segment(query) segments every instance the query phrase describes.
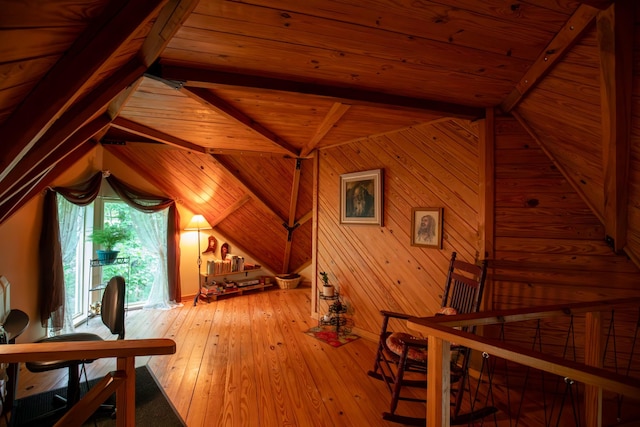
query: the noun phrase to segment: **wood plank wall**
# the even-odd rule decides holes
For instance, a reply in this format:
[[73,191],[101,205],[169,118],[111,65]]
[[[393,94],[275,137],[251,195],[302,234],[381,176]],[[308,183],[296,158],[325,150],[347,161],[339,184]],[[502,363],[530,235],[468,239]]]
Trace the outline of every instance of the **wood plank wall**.
[[[495,259],[489,264],[493,267],[492,278],[491,309],[502,309],[569,302],[595,301],[612,298],[622,298],[640,294],[638,283],[640,272],[634,263],[625,256],[615,255],[605,242],[603,226],[553,163],[515,119],[503,117],[496,119],[496,152]],[[626,356],[633,341],[638,312],[625,314],[616,320],[615,326],[618,337],[618,350]],[[545,351],[562,354],[565,343],[568,323],[552,326],[558,330],[545,337]],[[580,320],[574,323],[578,358],[582,357],[584,322]],[[507,339],[514,340],[524,337],[522,345],[531,349],[531,333],[512,328]],[[607,326],[608,318],[602,324]]]
[[[327,271],[331,282],[336,284],[352,309],[351,314],[355,328],[363,333],[377,334],[380,326],[379,310],[384,309],[411,313],[417,315],[428,315],[439,307],[449,258],[452,251],[456,251],[461,259],[472,261],[477,259],[478,201],[478,125],[467,122],[451,120],[410,128],[400,132],[371,138],[339,147],[320,151],[318,195],[318,271]],[[343,225],[339,223],[339,188],[341,174],[379,168],[384,169],[384,226],[360,225]],[[410,246],[411,211],[413,207],[444,207],[443,250]]]
[[627,243],[630,251],[632,251],[636,259],[640,259],[640,145],[640,7],[635,6],[635,25],[634,29],[633,84],[631,98],[631,126],[629,168],[629,184],[628,188],[629,194],[628,207],[629,205],[628,217]]
[[[379,309],[386,309],[427,316],[439,306],[447,259],[452,251],[457,251],[463,259],[475,260],[477,256],[478,184],[478,124],[451,120],[421,126],[320,152],[318,203],[318,271],[328,271],[331,281],[338,286],[352,308],[351,316],[357,331],[374,336],[378,333],[380,322]],[[640,271],[627,257],[615,255],[605,243],[602,225],[544,152],[517,121],[510,117],[498,117],[496,121],[495,258],[490,260],[490,272],[486,298],[490,303],[488,310],[623,297],[639,294]],[[339,224],[339,174],[383,167],[385,176],[384,227]],[[411,207],[444,207],[444,241],[442,250],[411,247],[409,234]],[[635,320],[628,316],[617,326],[620,340],[630,346]],[[564,332],[549,334],[548,351],[560,351],[566,339]],[[531,348],[529,329],[523,346]],[[582,323],[577,321],[576,335],[581,336]],[[559,325],[563,332],[568,325]]]

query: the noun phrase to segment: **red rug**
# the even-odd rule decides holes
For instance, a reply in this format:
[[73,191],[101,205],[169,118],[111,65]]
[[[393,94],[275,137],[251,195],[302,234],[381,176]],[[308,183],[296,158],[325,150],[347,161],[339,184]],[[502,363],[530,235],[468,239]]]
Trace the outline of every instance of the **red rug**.
[[310,329],[305,333],[313,337],[334,347],[339,347],[343,345],[353,341],[359,338],[359,336],[350,333],[342,332],[340,334],[336,334],[335,327],[314,327]]

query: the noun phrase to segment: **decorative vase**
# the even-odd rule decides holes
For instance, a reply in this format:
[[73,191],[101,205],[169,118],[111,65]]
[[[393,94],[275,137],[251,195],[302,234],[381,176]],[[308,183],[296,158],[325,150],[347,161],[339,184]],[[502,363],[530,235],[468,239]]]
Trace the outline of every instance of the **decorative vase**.
[[99,262],[103,265],[109,265],[114,263],[118,257],[119,251],[111,251],[97,250],[97,255]]
[[328,297],[333,297],[334,295],[334,287],[331,285],[325,285],[324,284],[322,294],[323,292],[323,296]]

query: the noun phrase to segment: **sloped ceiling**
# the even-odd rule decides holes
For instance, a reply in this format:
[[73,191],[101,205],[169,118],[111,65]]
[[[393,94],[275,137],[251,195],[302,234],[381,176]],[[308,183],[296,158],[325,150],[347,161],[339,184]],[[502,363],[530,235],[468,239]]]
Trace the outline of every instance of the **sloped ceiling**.
[[[537,105],[547,103],[544,91],[558,91],[557,79],[564,72],[560,60],[581,62],[581,42],[593,46],[596,16],[613,1],[526,0],[507,2],[501,0],[373,1],[339,0],[277,1],[181,0],[54,0],[46,2],[0,1],[0,151],[0,224],[74,160],[100,142],[133,168],[143,171],[160,189],[200,213],[249,253],[276,272],[295,271],[310,262],[313,155],[318,150],[444,118],[472,120],[484,117],[486,107],[518,113],[546,135],[550,125]],[[596,87],[580,92],[594,120],[598,119]],[[602,205],[603,184],[586,197],[595,208]],[[247,239],[248,231],[261,230],[259,239]],[[560,127],[555,127],[556,140],[565,139]],[[584,69],[590,80],[597,79],[592,69]],[[568,163],[570,174],[582,173]]]

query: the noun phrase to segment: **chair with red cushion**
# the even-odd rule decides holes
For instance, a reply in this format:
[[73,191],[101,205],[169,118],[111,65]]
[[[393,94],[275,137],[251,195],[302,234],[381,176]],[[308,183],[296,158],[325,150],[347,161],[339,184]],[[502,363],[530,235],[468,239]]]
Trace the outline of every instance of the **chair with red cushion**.
[[[407,320],[413,315],[382,310],[383,318],[374,368],[367,373],[372,377],[384,381],[391,394],[390,410],[383,413],[383,419],[411,425],[424,425],[426,419],[398,415],[396,411],[400,400],[425,402],[424,398],[416,397],[416,393],[403,393],[403,387],[418,387],[426,390],[427,339],[413,336],[405,332],[389,330],[389,319]],[[479,310],[485,282],[487,265],[485,260],[478,265],[455,259],[457,254],[453,251],[450,261],[441,306],[436,315],[451,315],[471,313]],[[451,384],[458,383],[457,390],[452,390],[456,395],[452,416],[452,420],[459,416],[462,399],[462,386],[468,367],[470,350],[464,347],[452,344]],[[473,328],[462,329],[474,333]]]

